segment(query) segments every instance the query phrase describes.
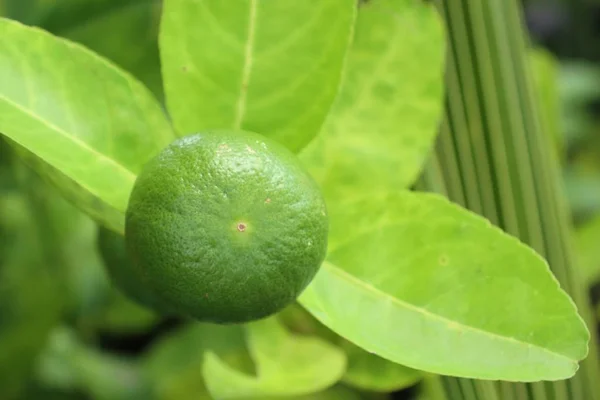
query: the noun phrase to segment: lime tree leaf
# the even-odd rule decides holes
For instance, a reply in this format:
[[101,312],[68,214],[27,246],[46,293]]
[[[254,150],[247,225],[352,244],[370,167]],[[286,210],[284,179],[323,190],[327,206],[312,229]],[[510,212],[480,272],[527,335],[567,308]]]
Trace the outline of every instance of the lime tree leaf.
[[405,188],[416,179],[432,147],[443,108],[443,73],[445,41],[441,18],[433,5],[419,0],[373,0],[359,7],[354,39],[348,55],[347,67],[339,95],[319,137],[301,153],[304,162],[329,196],[332,192],[341,195],[354,191],[359,186],[364,190],[384,190],[390,187]]
[[179,133],[186,134],[207,129],[243,129],[253,131],[278,140],[292,150],[299,150],[318,133],[337,92],[344,60],[351,33],[357,0],[305,0],[301,1],[237,0],[225,2],[221,0],[165,0],[159,40],[167,106]]
[[512,381],[558,380],[572,376],[578,368],[577,361],[586,357],[589,334],[573,303],[551,274],[545,261],[531,249],[492,225],[488,221],[457,206],[437,195],[406,192],[386,193],[356,195],[330,210],[330,245],[327,259],[314,280],[300,298],[301,303],[318,319],[337,333],[368,351],[390,360],[416,369],[454,376]]
[[60,189],[63,195],[100,222],[117,231],[122,231],[128,198],[137,174],[145,162],[172,140],[174,136],[167,120],[159,105],[146,88],[129,75],[83,47],[55,37],[37,28],[30,28],[9,20],[0,19],[0,131],[23,149],[29,151],[29,163]]
[[82,44],[97,53],[109,59],[122,68],[132,73],[148,87],[157,97],[162,98],[162,85],[158,47],[158,23],[160,18],[161,2],[156,0],[69,0],[54,3],[50,9],[45,11],[44,18],[36,24],[55,34],[68,39]]
[[306,309],[295,303],[278,314],[278,318],[286,324],[292,331],[304,334],[316,335],[340,347],[345,351],[347,359],[347,366],[342,381],[351,386],[370,391],[389,392],[401,389],[412,385],[421,379],[422,372],[397,364],[365,351],[342,338],[323,325],[310,314]]
[[193,323],[161,338],[150,350],[145,356],[144,365],[145,374],[153,386],[153,398],[160,400],[195,400],[212,399],[206,389],[202,375],[203,358],[206,351],[210,351],[233,368],[250,373],[254,372],[252,361],[246,349],[244,331],[242,326],[225,326]]
[[256,376],[245,374],[230,367],[212,353],[207,353],[203,369],[207,387],[212,396],[217,399],[262,398],[277,396],[298,396],[320,391],[332,385],[340,379],[344,371],[346,363],[345,356],[341,350],[316,337],[303,337],[289,334],[274,317],[246,325],[249,350],[256,366]]
[[387,360],[368,352],[346,341],[342,346],[348,358],[348,367],[342,379],[344,383],[365,390],[381,392],[391,392],[406,388],[415,384],[423,377],[421,372]]

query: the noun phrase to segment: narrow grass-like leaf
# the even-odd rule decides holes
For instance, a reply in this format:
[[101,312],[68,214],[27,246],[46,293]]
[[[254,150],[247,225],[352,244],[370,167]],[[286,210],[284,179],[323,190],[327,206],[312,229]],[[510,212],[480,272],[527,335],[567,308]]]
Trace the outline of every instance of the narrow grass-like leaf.
[[125,211],[129,195],[137,174],[146,161],[172,140],[174,136],[167,120],[159,105],[146,88],[129,75],[83,47],[53,36],[37,28],[30,28],[10,20],[0,19],[0,131],[28,153],[30,163],[80,208],[102,223],[115,230],[122,231]]
[[276,319],[272,318],[248,324],[246,328],[250,353],[256,365],[257,376],[249,376],[230,367],[212,353],[207,354],[203,369],[207,387],[215,399],[253,398],[267,398],[279,396],[298,396],[320,391],[332,385],[341,378],[345,368],[346,360],[343,351],[317,337],[303,337],[289,334]]
[[364,349],[395,362],[417,369],[453,376],[516,381],[557,380],[572,376],[577,369],[577,362],[586,356],[589,334],[570,299],[560,288],[544,260],[531,249],[492,225],[486,220],[459,207],[436,195],[406,192],[394,193],[362,194],[339,204],[330,211],[331,229],[328,258],[313,282],[301,296],[300,301],[315,316],[328,327]]
[[595,217],[577,230],[575,234],[575,241],[578,259],[578,266],[586,284],[590,286],[596,283],[600,280],[600,246],[597,244],[600,237],[600,217]]
[[227,0],[165,0],[160,38],[161,59],[168,108],[178,132],[184,134],[207,129],[243,129],[257,132],[280,141],[289,148],[298,151],[318,133],[337,92],[346,52],[351,34],[356,6],[356,0]]

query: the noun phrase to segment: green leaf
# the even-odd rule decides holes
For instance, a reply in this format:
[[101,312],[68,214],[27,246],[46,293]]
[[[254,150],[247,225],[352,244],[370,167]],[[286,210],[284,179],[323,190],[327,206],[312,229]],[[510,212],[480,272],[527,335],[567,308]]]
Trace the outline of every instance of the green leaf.
[[421,372],[387,360],[373,354],[371,354],[349,342],[344,342],[343,347],[348,358],[348,367],[342,379],[344,383],[365,390],[381,392],[391,392],[406,388],[415,384],[423,377]]
[[209,129],[243,129],[253,131],[278,140],[293,150],[299,150],[317,134],[336,95],[356,9],[356,0],[314,0],[294,1],[238,0],[227,2],[220,0],[165,0],[159,40],[167,105],[177,130],[183,134]]
[[60,318],[64,300],[60,283],[62,276],[60,266],[53,263],[49,258],[43,243],[40,226],[35,219],[31,205],[24,196],[16,192],[12,194],[0,196],[0,398],[11,399],[21,389],[38,353],[43,349],[47,335]]
[[106,309],[99,322],[104,331],[123,334],[124,333],[143,333],[148,331],[159,322],[159,316],[150,310],[133,302],[115,290],[112,294],[111,302]]
[[348,388],[340,385],[339,385],[323,391],[316,393],[312,393],[308,395],[300,396],[295,396],[291,397],[287,396],[278,397],[269,397],[268,400],[365,400],[365,398],[361,397],[359,393]]
[[595,123],[593,118],[593,114],[588,112],[586,105],[595,99],[600,95],[600,71],[595,64],[582,60],[573,60],[560,62],[560,68],[558,72],[558,88],[561,105],[561,129],[566,145],[575,145],[585,140],[586,133],[594,129]]
[[[102,264],[95,247],[95,236],[98,226],[89,218],[64,199],[57,191],[47,185],[43,185],[35,175],[31,174],[30,179],[22,185],[27,185],[30,194],[30,198],[34,200],[37,213],[37,224],[44,228],[44,242],[47,248],[52,252],[55,263],[61,267],[66,275],[64,280],[69,299],[69,313],[81,323],[84,319],[93,318],[104,301],[107,293],[110,288],[109,283],[103,274]],[[47,254],[46,259],[51,257]]]
[[[56,263],[66,270],[67,291],[71,297],[69,315],[77,319],[78,326],[90,330],[102,329],[104,331],[121,333],[147,330],[157,322],[157,315],[147,309],[138,306],[125,298],[112,287],[107,277],[98,252],[96,239],[98,227],[90,218],[80,212],[50,188],[38,184],[39,188],[34,192],[39,216],[37,223],[46,229],[44,240],[47,247],[55,253]],[[27,184],[30,191],[37,182],[33,180]],[[46,255],[46,261],[51,257]]]
[[416,179],[433,145],[443,108],[443,75],[445,40],[442,21],[434,6],[417,0],[373,0],[359,7],[354,41],[349,52],[346,71],[340,93],[319,137],[302,152],[302,159],[328,195],[336,194],[342,196],[359,188],[363,190],[384,190],[390,187],[405,188]]
[[2,136],[0,136],[0,195],[5,193],[9,193],[17,188],[17,182],[14,175],[12,165],[13,154],[10,149],[10,147]]
[[229,399],[253,397],[258,398],[277,396],[298,396],[320,391],[332,385],[340,379],[345,369],[346,361],[342,351],[320,339],[313,337],[302,337],[289,334],[275,318],[271,318],[246,325],[250,353],[256,365],[257,377],[251,376],[235,370],[228,366],[212,353],[207,353],[203,369],[207,387],[212,396],[218,399]]
[[423,380],[419,386],[419,391],[416,397],[416,400],[448,400],[453,395],[449,392],[447,396],[446,389],[443,385],[441,381],[443,378],[439,376],[435,375],[428,375]]
[[84,48],[35,28],[30,28],[9,20],[0,19],[0,131],[31,154],[27,161],[61,190],[62,194],[100,222],[117,231],[122,231],[128,198],[137,174],[145,162],[172,140],[174,136],[166,118],[159,105],[146,88],[126,73]]
[[534,73],[532,75],[534,79],[541,117],[541,122],[543,126],[543,130],[550,138],[555,145],[558,154],[564,161],[565,146],[563,133],[561,132],[560,107],[558,88],[557,84],[558,80],[558,72],[557,63],[552,54],[542,49],[536,49],[530,53],[530,59]]
[[598,243],[600,239],[600,215],[589,221],[575,232],[575,242],[578,259],[578,267],[586,284],[590,286],[600,280],[600,247]]
[[143,400],[149,398],[149,385],[143,378],[139,364],[135,361],[107,353],[102,353],[95,349],[84,345],[69,328],[59,327],[53,332],[47,347],[40,357],[37,374],[39,379],[47,386],[68,390],[78,389],[88,394],[90,398],[98,400]]
[[35,19],[35,11],[37,11],[37,6],[40,0],[0,0],[0,17],[6,17],[19,20],[23,22],[29,22]]
[[589,334],[572,301],[560,288],[544,260],[532,250],[492,225],[486,220],[459,207],[436,195],[406,192],[357,195],[330,209],[330,240],[328,257],[317,276],[300,298],[300,302],[325,325],[367,351],[412,368],[443,374],[473,378],[517,381],[557,380],[572,377],[578,368],[577,361],[586,357]]
[[57,35],[82,44],[97,53],[109,59],[122,68],[132,73],[148,87],[158,98],[162,98],[162,85],[158,47],[158,23],[160,18],[161,2],[156,0],[64,0],[55,3],[51,9],[46,11],[45,17],[40,21],[39,25]]
[[422,373],[367,352],[340,337],[313,317],[306,309],[295,303],[278,314],[278,318],[293,331],[309,335],[316,335],[341,348],[345,351],[347,359],[347,367],[342,380],[345,384],[366,390],[388,392],[402,389],[412,385],[421,379]]
[[145,357],[145,368],[147,377],[153,384],[154,399],[163,400],[194,400],[211,399],[205,387],[202,375],[202,368],[204,353],[208,350],[218,355],[219,358],[236,369],[252,373],[253,365],[245,346],[244,332],[242,326],[225,326],[193,323],[161,338],[159,342],[154,345]]

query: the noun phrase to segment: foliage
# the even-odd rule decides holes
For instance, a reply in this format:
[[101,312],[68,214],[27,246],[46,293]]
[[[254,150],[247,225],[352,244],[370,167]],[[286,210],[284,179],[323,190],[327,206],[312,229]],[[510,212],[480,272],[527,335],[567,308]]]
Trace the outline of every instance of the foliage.
[[[527,382],[570,378],[588,353],[589,333],[569,295],[560,287],[543,256],[486,220],[444,197],[412,190],[431,154],[443,116],[446,39],[442,19],[433,4],[415,0],[311,0],[306,1],[220,0],[92,0],[45,1],[0,0],[0,125],[0,299],[0,383],[1,398],[50,398],[50,393],[84,393],[96,399],[345,399],[376,398],[423,381],[432,398],[439,398],[438,382],[429,373],[471,378]],[[133,184],[146,162],[177,137],[212,128],[250,130],[277,140],[293,151],[319,184],[327,200],[331,227],[327,258],[313,282],[299,298],[299,304],[272,318],[243,325],[220,326],[173,318],[137,305],[113,289],[105,274],[96,244],[98,227],[123,234],[124,216]],[[550,85],[556,75],[551,57],[534,59],[539,74],[538,89],[545,111],[556,106],[558,93]],[[586,274],[591,283],[598,278],[595,243],[597,222],[579,235]],[[133,355],[110,349],[112,336],[124,340],[134,334],[150,341]],[[561,137],[553,114],[546,111],[544,123],[558,150],[566,153],[571,142]]]

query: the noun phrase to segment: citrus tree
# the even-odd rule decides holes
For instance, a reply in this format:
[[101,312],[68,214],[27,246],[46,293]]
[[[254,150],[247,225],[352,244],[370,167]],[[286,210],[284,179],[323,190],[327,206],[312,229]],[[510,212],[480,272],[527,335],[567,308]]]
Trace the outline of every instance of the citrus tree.
[[[538,209],[559,212],[561,204],[540,205],[527,189],[553,180],[513,168],[525,164],[524,155],[513,149],[507,131],[537,138],[537,110],[518,84],[528,85],[522,30],[514,2],[449,1],[443,4],[418,0],[241,0],[87,1],[46,2],[33,0],[0,2],[6,16],[0,20],[0,130],[2,134],[0,242],[0,372],[0,394],[32,397],[56,390],[81,390],[98,399],[215,399],[274,398],[339,399],[367,398],[422,383],[424,397],[458,399],[452,384],[483,381],[440,379],[436,375],[509,382],[563,381],[574,376],[589,350],[591,333],[584,322],[588,307],[570,280],[565,237],[541,235]],[[139,357],[120,357],[101,351],[108,333],[152,332],[152,340]],[[515,51],[494,40],[510,33],[497,19],[486,36],[464,31],[498,15],[513,18]],[[482,382],[480,398],[514,398]],[[469,45],[494,59],[496,68],[480,57],[470,64]],[[555,168],[550,161],[539,161],[541,175]],[[546,390],[544,384],[533,384],[524,393]],[[554,200],[553,185],[539,190]],[[515,63],[504,66],[500,53]],[[567,229],[559,222],[545,229]]]

